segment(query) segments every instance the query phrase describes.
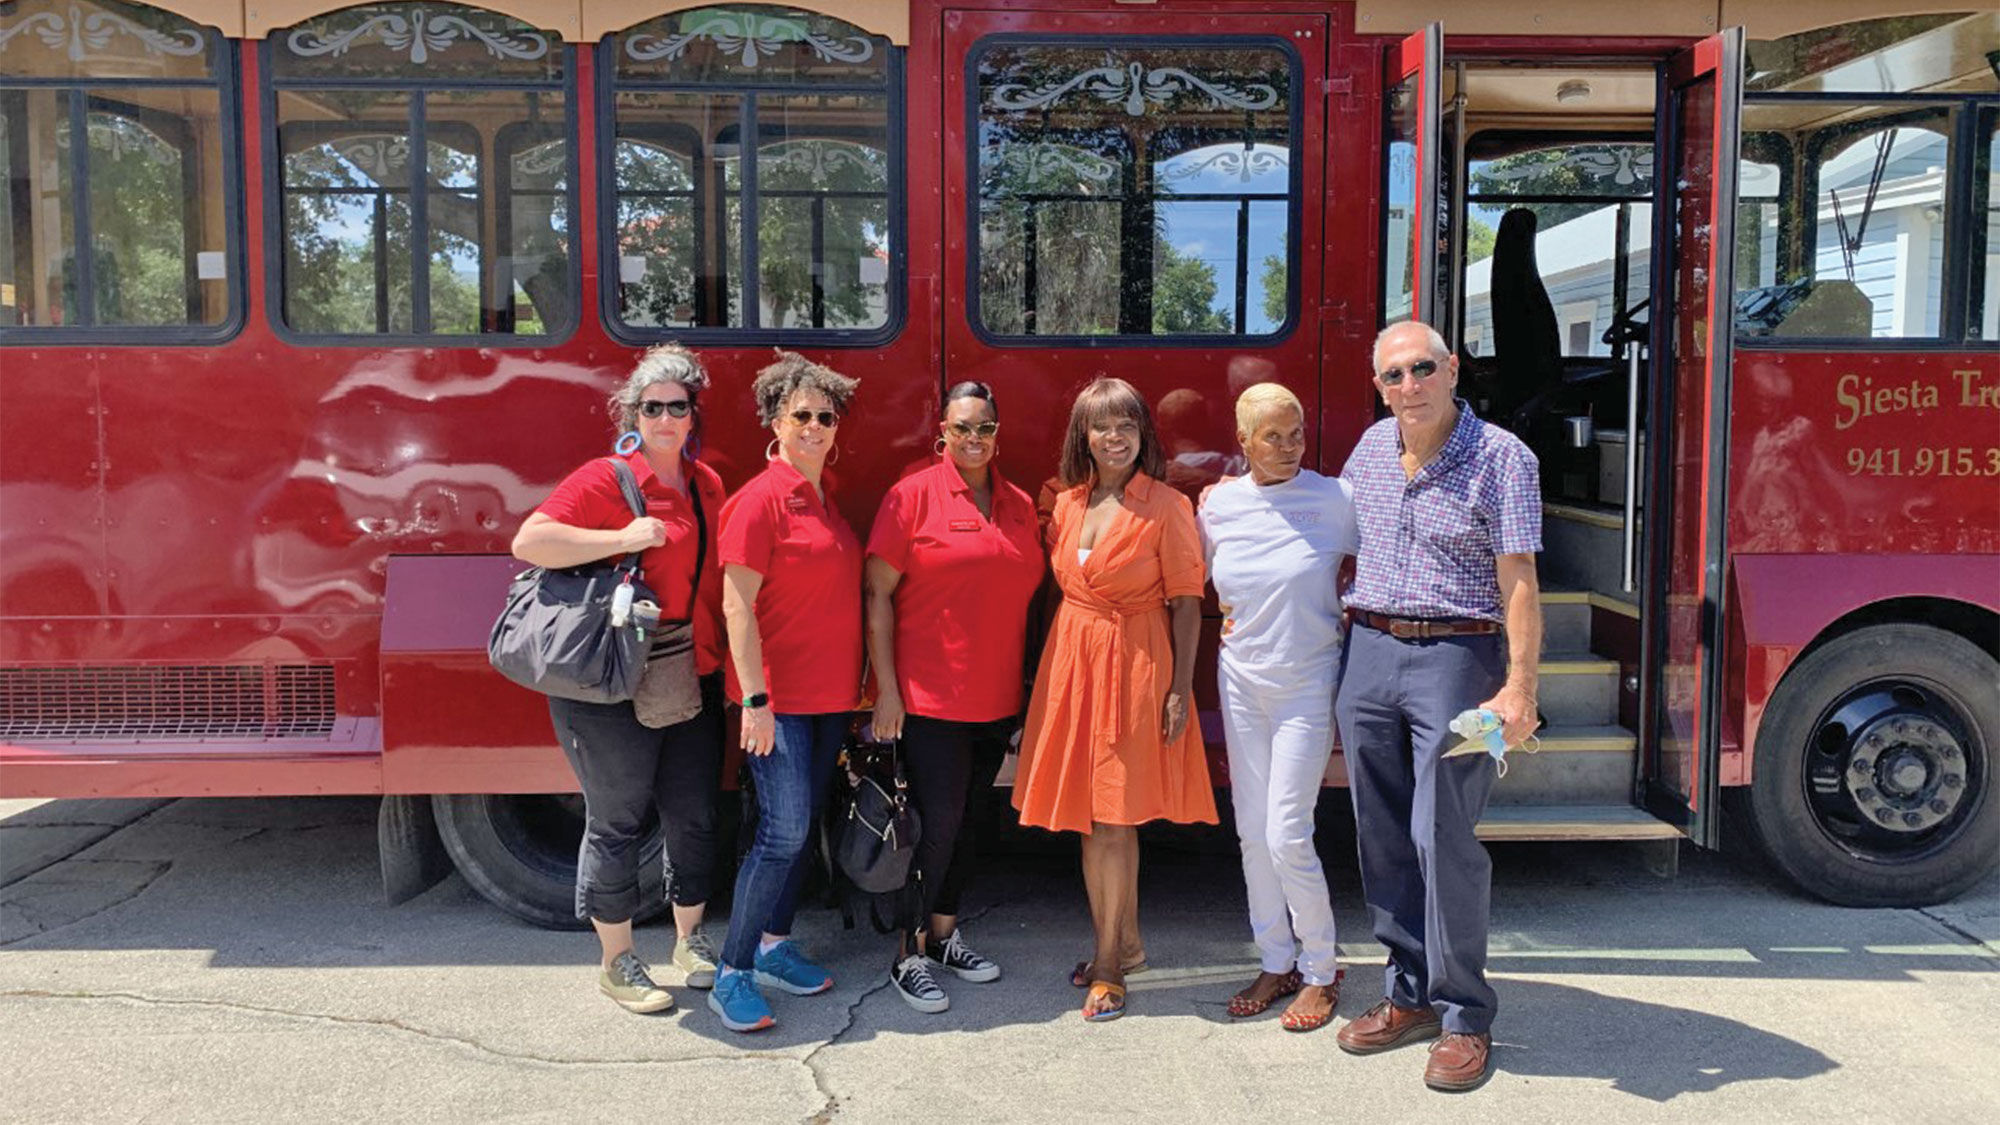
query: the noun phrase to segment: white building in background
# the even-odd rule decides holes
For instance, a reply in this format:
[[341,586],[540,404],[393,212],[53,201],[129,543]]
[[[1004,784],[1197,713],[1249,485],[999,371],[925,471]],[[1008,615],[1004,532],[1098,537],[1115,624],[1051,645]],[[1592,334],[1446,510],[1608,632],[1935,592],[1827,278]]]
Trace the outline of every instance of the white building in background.
[[[1888,132],[1863,137],[1822,166],[1813,269],[1814,279],[1851,281],[1870,302],[1872,337],[1928,337],[1940,332],[1944,254],[1946,137],[1928,130],[1906,126],[1897,130],[1871,210],[1866,197],[1878,154],[1876,139]],[[1608,355],[1610,349],[1599,340],[1614,315],[1612,274],[1617,255],[1615,203],[1536,234],[1537,262],[1557,318],[1564,355]],[[1738,289],[1767,286],[1776,283],[1778,212],[1774,200],[1778,191],[1778,167],[1745,161],[1739,165],[1739,223],[1758,223],[1758,249],[1754,259],[1738,256]],[[1481,356],[1492,354],[1491,257],[1469,264],[1462,350]],[[1987,280],[1980,317],[1982,339],[2000,338],[2000,211],[1989,211],[1984,269]],[[1651,207],[1632,203],[1629,299],[1644,299],[1650,270]],[[2000,203],[2000,167],[1996,168],[1991,199]],[[1861,237],[1850,253],[1845,244],[1859,228]]]

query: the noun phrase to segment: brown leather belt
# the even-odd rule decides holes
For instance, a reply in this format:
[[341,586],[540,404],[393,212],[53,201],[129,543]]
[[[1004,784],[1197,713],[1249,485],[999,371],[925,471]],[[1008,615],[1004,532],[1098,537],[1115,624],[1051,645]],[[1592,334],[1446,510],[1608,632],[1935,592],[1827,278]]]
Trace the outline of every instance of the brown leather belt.
[[1406,640],[1493,634],[1503,631],[1500,623],[1485,620],[1460,618],[1448,619],[1431,619],[1399,618],[1355,609],[1353,616],[1358,622],[1397,638]]

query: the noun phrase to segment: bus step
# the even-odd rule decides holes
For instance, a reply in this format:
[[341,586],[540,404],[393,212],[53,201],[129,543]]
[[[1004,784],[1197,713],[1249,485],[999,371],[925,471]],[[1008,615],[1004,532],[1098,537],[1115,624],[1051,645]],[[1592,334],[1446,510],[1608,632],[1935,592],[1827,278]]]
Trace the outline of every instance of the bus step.
[[1635,840],[1677,839],[1685,834],[1676,826],[1661,820],[1642,809],[1626,804],[1610,805],[1532,805],[1490,806],[1475,830],[1480,839],[1490,841]]

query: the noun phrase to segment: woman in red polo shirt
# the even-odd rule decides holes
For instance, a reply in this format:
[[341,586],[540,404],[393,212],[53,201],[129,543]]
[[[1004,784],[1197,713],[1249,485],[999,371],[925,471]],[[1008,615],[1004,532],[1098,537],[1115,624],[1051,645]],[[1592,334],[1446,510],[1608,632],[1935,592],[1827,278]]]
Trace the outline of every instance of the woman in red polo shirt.
[[1020,715],[1027,612],[1044,574],[1034,502],[993,468],[998,422],[992,391],[985,383],[963,382],[945,394],[938,463],[903,479],[886,494],[871,530],[866,571],[869,652],[880,688],[872,719],[877,737],[902,739],[905,767],[922,829],[913,860],[914,886],[891,979],[904,1000],[921,1012],[942,1012],[950,1002],[929,971],[930,957],[969,982],[997,980],[1001,969],[964,942],[955,922],[971,861],[970,800],[992,786]]
[[731,1030],[752,1031],[773,1026],[774,1019],[758,985],[804,996],[826,991],[833,979],[789,941],[814,814],[822,805],[858,698],[862,675],[861,546],[831,499],[824,470],[833,458],[835,435],[858,381],[790,352],[779,351],[777,361],[762,370],[752,386],[761,420],[774,431],[766,468],[727,503],[722,520],[723,605],[731,651],[727,690],[743,706],[741,736],[754,783],[759,815],[754,842],[739,871],[729,932],[710,1006]]
[[597,930],[602,952],[601,990],[627,1011],[656,1012],[672,1007],[672,995],[656,985],[633,949],[631,920],[641,905],[642,846],[648,813],[656,809],[672,864],[668,888],[677,934],[672,961],[690,987],[709,988],[715,976],[715,952],[700,928],[715,868],[714,808],[722,761],[722,574],[716,551],[725,492],[717,473],[693,458],[691,444],[699,429],[698,397],[710,380],[694,353],[667,343],[649,349],[607,404],[621,438],[617,447],[639,483],[648,514],[634,519],[610,459],[596,458],[571,473],[525,522],[512,543],[513,556],[534,565],[560,569],[640,550],[642,578],[659,599],[662,620],[690,620],[703,705],[696,717],[657,730],[641,723],[632,702],[597,704],[549,698],[553,725],[585,798],[585,829],[577,876],[577,912]]

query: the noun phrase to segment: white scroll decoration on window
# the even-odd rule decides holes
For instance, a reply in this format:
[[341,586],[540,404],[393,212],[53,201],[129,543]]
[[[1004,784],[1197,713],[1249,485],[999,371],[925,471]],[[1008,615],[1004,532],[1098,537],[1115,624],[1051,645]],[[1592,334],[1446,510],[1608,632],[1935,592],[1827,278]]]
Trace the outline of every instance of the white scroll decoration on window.
[[693,43],[708,39],[725,55],[735,55],[743,66],[753,68],[791,44],[803,44],[821,60],[829,62],[862,63],[873,57],[876,45],[867,37],[861,35],[839,38],[812,29],[805,20],[747,12],[717,10],[690,16],[675,33],[664,36],[641,32],[625,38],[625,53],[636,62],[672,61],[682,56]]
[[331,146],[340,157],[380,184],[407,178],[404,174],[409,162],[410,150],[408,138],[403,136],[387,137],[361,137],[344,139],[333,142]]
[[0,52],[5,52],[12,40],[31,30],[46,48],[64,52],[71,62],[84,62],[91,53],[104,50],[118,37],[127,37],[137,41],[148,54],[193,57],[205,51],[208,43],[202,32],[191,28],[171,33],[142,25],[117,14],[101,10],[84,13],[80,5],[70,4],[66,14],[48,11],[31,14],[12,26],[0,26]]
[[393,51],[407,51],[412,64],[425,65],[433,52],[441,54],[460,43],[479,43],[493,58],[531,61],[545,57],[552,47],[547,36],[527,30],[491,31],[457,15],[434,13],[417,6],[406,16],[399,12],[378,12],[349,28],[337,30],[330,19],[320,28],[305,27],[293,30],[285,40],[290,51],[302,57],[341,56],[357,44],[374,38]]
[[551,141],[535,145],[514,154],[512,164],[515,172],[520,175],[539,176],[565,171],[567,161],[567,147],[565,141]]
[[1122,166],[1116,161],[1070,145],[1047,143],[1005,142],[991,149],[982,157],[982,164],[988,176],[1002,176],[1010,189],[1014,184],[1037,185],[1050,181],[1069,181],[1079,186],[1102,187],[1113,184],[1119,175]]
[[1122,105],[1128,116],[1143,116],[1149,102],[1161,105],[1179,94],[1204,93],[1216,107],[1256,111],[1273,108],[1279,101],[1279,90],[1269,84],[1252,83],[1239,87],[1220,81],[1206,80],[1180,67],[1148,67],[1138,61],[1119,65],[1115,62],[1063,79],[1032,87],[1022,83],[1002,83],[991,92],[991,105],[1001,110],[1019,111],[1047,108],[1077,90],[1105,102]]
[[1566,168],[1597,181],[1597,187],[1610,186],[1638,188],[1650,183],[1653,176],[1653,153],[1651,144],[1559,148],[1541,151],[1501,167],[1490,166],[1475,171],[1477,179],[1491,183],[1509,183],[1538,178]]
[[1289,167],[1287,151],[1261,146],[1246,152],[1236,149],[1227,149],[1198,160],[1179,158],[1168,161],[1161,175],[1162,179],[1173,181],[1189,179],[1208,173],[1235,177],[1245,184],[1258,177],[1286,171]]
[[760,175],[790,173],[809,177],[816,182],[824,182],[846,171],[856,172],[866,177],[870,185],[879,186],[886,183],[886,166],[878,159],[870,159],[875,150],[849,142],[816,140],[785,141],[759,148],[757,163]]

